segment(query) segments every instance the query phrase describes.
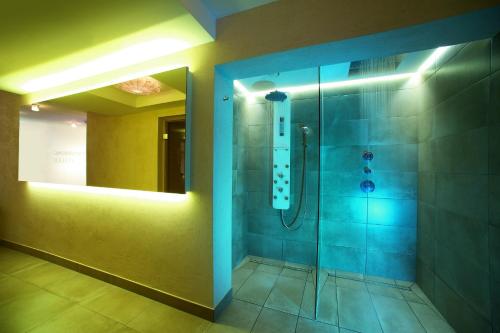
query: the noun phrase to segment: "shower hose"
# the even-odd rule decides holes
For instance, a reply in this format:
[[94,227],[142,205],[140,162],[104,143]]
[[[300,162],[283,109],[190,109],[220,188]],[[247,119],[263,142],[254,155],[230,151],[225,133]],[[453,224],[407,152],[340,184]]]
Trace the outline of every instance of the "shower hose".
[[[281,208],[280,213],[281,222],[284,227],[289,230],[296,230],[301,227],[306,216],[307,206],[307,192],[305,188],[306,180],[306,160],[307,162],[306,154],[307,148],[306,133],[304,130],[303,135],[303,143],[302,162],[302,166],[301,185],[300,194],[297,211],[291,221],[287,223],[285,220],[284,210]],[[304,194],[305,196],[305,207],[303,217],[300,224],[294,227],[299,217],[302,205]]]

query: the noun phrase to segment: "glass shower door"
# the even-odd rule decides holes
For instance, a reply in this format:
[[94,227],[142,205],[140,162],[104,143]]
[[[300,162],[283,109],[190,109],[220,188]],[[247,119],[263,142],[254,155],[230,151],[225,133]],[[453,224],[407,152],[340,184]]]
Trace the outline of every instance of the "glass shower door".
[[[320,133],[320,195],[319,259],[320,272],[325,276],[318,287],[318,317],[321,321],[358,331],[365,331],[379,325],[374,308],[365,306],[372,303],[372,289],[377,288],[399,288],[395,281],[414,279],[416,231],[416,194],[418,169],[417,117],[416,87],[401,71],[408,67],[410,61],[415,62],[416,55],[408,56],[404,55],[364,60],[320,67],[321,100]],[[362,321],[342,311],[347,308],[364,315]]]

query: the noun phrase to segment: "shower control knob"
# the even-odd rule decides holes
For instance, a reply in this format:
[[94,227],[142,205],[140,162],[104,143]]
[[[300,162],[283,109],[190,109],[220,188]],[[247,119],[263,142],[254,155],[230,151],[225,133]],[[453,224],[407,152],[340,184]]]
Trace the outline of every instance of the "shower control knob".
[[286,163],[285,168],[289,168],[289,165],[287,164]]
[[278,189],[276,189],[280,192],[283,192],[283,188],[282,187],[278,187]]
[[284,174],[280,172],[281,173],[279,173],[276,175],[280,178],[283,178],[284,176]]
[[275,195],[272,197],[275,199],[277,199],[277,196]]
[[288,184],[290,182],[287,180],[285,180],[285,184]]
[[285,196],[284,199],[287,200],[288,200],[288,196]]
[[273,184],[277,184],[277,180],[272,181],[275,183]]

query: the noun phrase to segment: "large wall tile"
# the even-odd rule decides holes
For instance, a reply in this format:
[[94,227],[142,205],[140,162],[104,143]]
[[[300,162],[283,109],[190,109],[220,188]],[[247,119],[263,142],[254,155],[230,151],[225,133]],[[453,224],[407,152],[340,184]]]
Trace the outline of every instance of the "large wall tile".
[[388,144],[408,144],[417,143],[417,116],[403,117],[374,117],[370,118],[370,124],[368,131],[369,142],[371,145]]
[[487,220],[482,220],[465,217],[450,211],[440,209],[437,211],[436,220],[435,236],[438,243],[446,246],[461,257],[473,262],[485,271],[489,271],[488,248],[488,231]]
[[497,33],[492,40],[492,51],[491,68],[491,72],[494,73],[500,70],[500,33]]
[[490,113],[489,118],[490,124],[500,123],[500,94],[497,92],[500,91],[500,71],[498,71],[491,76],[490,83],[491,98],[490,105]]
[[[488,143],[488,127],[481,128],[441,138],[435,141],[436,157],[436,171],[444,173],[457,173],[480,174],[488,174]],[[499,139],[500,144],[500,135],[498,135]]]
[[500,227],[500,175],[489,175],[488,178],[489,196],[488,194],[489,200],[489,211],[488,215],[489,223],[496,226]]
[[285,240],[284,243],[284,254],[283,259],[290,262],[303,264],[308,265],[314,265],[316,262],[317,246],[317,242],[303,242],[291,240]]
[[345,120],[356,120],[362,118],[361,109],[361,94],[352,94],[350,95],[340,95],[323,98],[322,110],[323,112],[323,121],[328,124],[337,122]]
[[489,159],[489,174],[495,174],[500,175],[500,148],[499,150],[500,144],[500,122],[499,124],[493,125],[489,127],[489,156],[488,161]]
[[462,174],[458,175],[442,174],[437,175],[436,192],[436,200],[438,208],[443,208],[471,218],[477,218],[483,220],[487,219],[488,213],[488,175],[472,175]]
[[368,144],[368,120],[364,119],[359,120],[344,120],[336,122],[326,123],[328,122],[323,122],[323,129],[328,135],[323,136],[323,144],[330,146],[341,146],[364,145]]
[[415,228],[375,225],[368,225],[367,242],[367,246],[368,250],[374,250],[387,252],[391,253],[412,254],[416,253],[415,245],[416,241],[416,228]]
[[452,58],[440,67],[436,74],[436,79],[437,83],[435,93],[439,101],[443,101],[449,97],[457,93],[463,89],[487,76],[490,72],[490,65],[491,51],[490,47],[491,43],[489,39],[469,43],[464,47]]
[[490,283],[488,271],[479,266],[465,257],[463,257],[458,253],[451,250],[443,243],[437,241],[436,246],[436,259],[435,263],[436,275],[441,279],[460,295],[465,298],[472,307],[486,318],[490,318]]
[[246,237],[248,244],[248,254],[250,255],[257,256],[274,259],[283,260],[283,242],[281,239],[277,239],[257,234],[247,233]]
[[397,226],[416,227],[417,209],[417,204],[416,200],[396,199],[387,199],[371,198],[368,199],[368,224],[392,225]]
[[378,172],[374,172],[371,178],[375,185],[375,191],[369,194],[370,197],[377,198],[409,199],[416,199],[417,197],[418,174],[415,172],[387,172],[382,171]]
[[418,285],[423,291],[430,300],[434,303],[435,296],[434,293],[434,278],[435,280],[434,271],[434,267],[429,267],[421,260],[417,256],[416,277],[416,281]]
[[434,134],[436,138],[464,132],[468,130],[483,127],[487,125],[487,119],[489,103],[489,92],[490,86],[489,77],[487,77],[465,89],[456,95],[454,95],[442,103],[437,106],[434,121]]
[[[490,258],[490,264],[492,281],[497,282],[497,287],[500,282],[500,227],[489,226],[489,236]],[[498,301],[500,304],[500,299]]]
[[[392,144],[390,145],[379,145],[371,146],[370,149],[374,155],[374,159],[371,161],[370,166],[374,172],[383,171],[408,172],[413,172],[417,171],[418,163],[418,144]],[[362,152],[358,156],[358,162],[360,159]]]
[[415,255],[411,255],[388,253],[380,251],[367,251],[367,257],[366,274],[369,275],[379,276],[408,281],[415,281],[416,267],[416,260]]
[[431,172],[420,172],[418,175],[419,179],[418,192],[418,197],[419,201],[429,204],[435,204],[436,196],[436,177],[435,173]]
[[321,226],[322,230],[321,233],[321,242],[331,246],[339,246],[357,248],[362,249],[366,248],[366,236],[367,232],[366,228],[367,224],[351,223],[337,223],[328,221],[324,221]]
[[336,246],[330,246],[320,243],[320,253],[321,267],[324,268],[338,269],[343,271],[361,273],[365,273],[366,254],[366,250],[362,249]]
[[359,223],[367,223],[367,197],[360,197],[338,196],[325,194],[321,196],[322,204],[322,219],[334,222]]
[[434,304],[440,312],[448,321],[455,330],[459,333],[467,333],[471,332],[478,333],[491,333],[491,326],[485,318],[467,304],[468,303],[437,276],[435,279],[435,289]]

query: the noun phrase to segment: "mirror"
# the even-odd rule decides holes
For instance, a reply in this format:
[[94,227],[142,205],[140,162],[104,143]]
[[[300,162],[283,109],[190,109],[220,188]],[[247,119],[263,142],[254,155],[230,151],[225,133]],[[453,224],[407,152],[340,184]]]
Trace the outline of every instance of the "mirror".
[[189,170],[189,116],[187,111],[189,70],[185,67],[170,71],[147,76],[97,89],[24,106],[20,109],[19,170],[19,180],[63,184],[83,185],[159,192],[184,193],[188,190]]

